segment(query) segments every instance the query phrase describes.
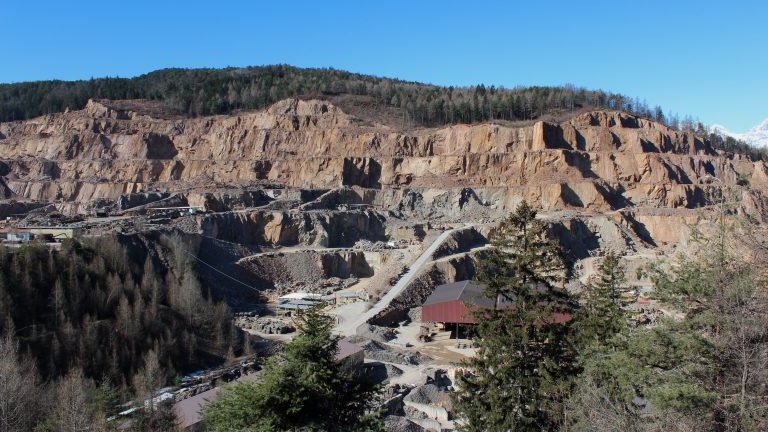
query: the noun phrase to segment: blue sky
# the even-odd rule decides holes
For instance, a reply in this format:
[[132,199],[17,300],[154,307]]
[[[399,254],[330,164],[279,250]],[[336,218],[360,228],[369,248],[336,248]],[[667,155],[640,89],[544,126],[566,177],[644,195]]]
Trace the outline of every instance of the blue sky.
[[257,1],[179,2],[162,0],[118,2],[7,0],[0,11],[0,83],[48,79],[82,79],[105,76],[134,76],[164,67],[220,67],[283,63],[306,67],[331,67],[364,73],[448,85],[491,84],[507,86],[572,84],[638,96],[669,111],[696,116],[706,123],[720,123],[735,131],[744,131],[768,116],[768,1],[601,1],[423,1]]

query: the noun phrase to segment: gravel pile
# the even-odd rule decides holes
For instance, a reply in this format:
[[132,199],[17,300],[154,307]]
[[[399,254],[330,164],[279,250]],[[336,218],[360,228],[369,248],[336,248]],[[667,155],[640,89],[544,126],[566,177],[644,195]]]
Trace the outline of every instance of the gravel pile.
[[384,418],[384,430],[388,432],[424,432],[425,429],[413,422],[404,417],[391,415]]
[[325,275],[319,263],[319,256],[309,253],[294,253],[292,254],[286,254],[264,255],[248,262],[248,267],[258,276],[264,279],[283,284],[294,282],[309,282],[325,279]]
[[239,327],[265,334],[285,334],[294,332],[295,328],[291,323],[280,320],[268,318],[250,317],[240,317],[236,322]]
[[403,407],[404,413],[407,418],[419,420],[424,420],[430,417],[424,412],[416,408],[410,406],[404,405]]
[[362,343],[356,342],[365,350],[365,358],[384,362],[408,365],[418,365],[427,361],[431,360],[431,358],[418,352],[413,353],[387,346],[379,342],[370,340]]
[[363,239],[356,242],[353,249],[369,252],[380,252],[389,248],[385,242],[380,241],[372,242],[373,241]]
[[365,324],[358,327],[355,333],[362,338],[379,342],[387,342],[396,338],[398,336],[392,328],[377,326],[369,324]]
[[437,259],[448,256],[465,252],[469,252],[472,248],[484,245],[488,243],[488,239],[475,228],[466,228],[468,229],[459,230],[454,232],[447,241],[440,245],[433,255],[433,259]]
[[172,221],[172,226],[184,232],[194,234],[198,233],[201,230],[195,217],[187,217],[181,217]]
[[440,390],[438,386],[434,384],[426,384],[415,388],[405,396],[404,400],[421,404],[433,404],[439,402],[440,398]]
[[271,282],[274,286],[273,293],[280,295],[298,291],[304,291],[323,294],[329,294],[356,284],[359,280],[357,276],[361,273],[363,277],[367,277],[367,272],[372,272],[361,252],[344,251],[337,253],[325,253],[314,251],[304,251],[292,253],[270,253],[249,258],[241,261],[240,265],[257,278]]
[[403,370],[395,366],[390,364],[380,363],[369,363],[366,365],[368,369],[367,375],[369,379],[374,382],[381,383],[391,378],[403,375]]
[[408,315],[409,320],[412,322],[421,322],[422,320],[422,308],[420,305],[419,307],[415,307],[409,310],[407,315]]
[[370,323],[384,326],[397,324],[408,319],[410,310],[423,304],[424,302],[434,290],[435,286],[445,283],[445,276],[437,267],[433,267],[427,272],[423,273],[411,282],[406,289],[393,299],[390,305],[369,320]]

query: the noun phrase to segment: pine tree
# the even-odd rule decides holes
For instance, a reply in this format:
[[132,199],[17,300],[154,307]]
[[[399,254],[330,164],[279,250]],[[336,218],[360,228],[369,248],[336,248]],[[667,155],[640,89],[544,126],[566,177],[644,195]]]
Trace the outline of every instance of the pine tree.
[[106,416],[111,416],[116,413],[120,402],[120,396],[119,391],[106,374],[102,378],[100,383],[95,389],[94,394],[93,407],[95,411],[102,413]]
[[667,320],[662,323],[668,332],[693,341],[686,346],[670,344],[667,357],[675,359],[671,366],[660,372],[659,384],[651,389],[654,401],[660,407],[682,413],[703,421],[714,430],[764,430],[768,425],[768,390],[764,384],[768,378],[767,360],[768,356],[768,297],[765,292],[766,277],[764,257],[756,260],[748,245],[750,238],[764,234],[737,234],[732,221],[728,221],[723,208],[717,230],[710,237],[694,231],[693,240],[702,246],[696,255],[681,258],[672,269],[655,268],[652,274],[658,300],[684,313],[684,320]]
[[626,329],[629,323],[626,307],[637,299],[633,289],[626,284],[625,270],[621,263],[620,257],[611,251],[607,253],[598,266],[599,273],[596,281],[588,283],[582,296],[582,306],[577,315],[576,326],[578,330],[580,342],[584,345],[595,343],[600,344],[607,343],[615,335]]
[[377,417],[367,413],[372,408],[376,387],[368,384],[357,373],[348,371],[337,362],[338,338],[331,334],[332,322],[318,310],[314,309],[305,313],[296,324],[301,334],[288,344],[281,355],[271,358],[265,367],[262,380],[257,383],[241,383],[224,389],[220,398],[209,406],[203,415],[208,430],[215,432],[237,430],[260,431],[316,430],[321,431],[372,431],[381,430],[381,424]]
[[[579,354],[584,371],[569,404],[570,431],[621,430],[625,431],[656,430],[765,430],[768,425],[768,391],[764,384],[768,378],[768,340],[765,336],[768,325],[768,298],[764,295],[766,259],[748,246],[749,239],[764,237],[758,234],[734,236],[723,217],[717,231],[705,238],[694,232],[692,243],[702,246],[696,254],[680,257],[674,265],[652,268],[651,274],[655,285],[654,295],[666,309],[678,312],[675,316],[661,317],[653,328],[630,327],[602,341],[595,335]],[[640,409],[646,400],[652,409],[641,417]]]
[[643,430],[640,412],[642,405],[637,397],[643,395],[641,390],[647,387],[651,375],[647,364],[638,352],[644,349],[652,349],[654,339],[648,330],[641,330],[615,336],[604,344],[595,344],[581,347],[579,355],[580,374],[577,378],[575,387],[566,404],[567,410],[567,431],[590,431],[603,430],[633,432]]
[[645,335],[632,331],[626,307],[634,300],[633,291],[627,286],[624,268],[618,255],[609,251],[598,266],[599,273],[595,281],[590,281],[582,294],[582,304],[576,315],[575,327],[579,344],[579,362],[582,372],[577,379],[575,388],[567,404],[568,430],[580,431],[607,430],[640,431],[640,407],[635,403],[639,388],[643,387],[648,381],[645,366],[632,352],[640,347]]
[[546,226],[536,219],[536,212],[524,201],[510,217],[490,234],[495,249],[479,263],[478,279],[486,284],[485,296],[495,300],[493,309],[477,311],[478,354],[465,366],[472,372],[459,381],[460,388],[454,396],[454,407],[467,431],[549,430],[556,429],[563,421],[563,401],[571,387],[572,378],[576,373],[575,353],[571,341],[572,332],[569,320],[573,313],[573,303],[567,292],[555,286],[560,280],[564,267],[557,244],[547,238]]

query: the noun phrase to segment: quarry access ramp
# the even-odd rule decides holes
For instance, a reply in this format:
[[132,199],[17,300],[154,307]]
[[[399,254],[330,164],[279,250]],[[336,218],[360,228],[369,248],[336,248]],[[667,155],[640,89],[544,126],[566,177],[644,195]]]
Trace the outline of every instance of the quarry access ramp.
[[432,262],[432,256],[441,245],[456,231],[466,228],[471,225],[467,225],[462,227],[449,229],[440,234],[432,243],[413,263],[408,270],[386,294],[375,305],[352,321],[348,322],[343,322],[336,328],[335,333],[345,336],[350,336],[355,334],[358,327],[389,306],[392,300],[402,293],[407,286],[411,283],[420,272],[424,265]]

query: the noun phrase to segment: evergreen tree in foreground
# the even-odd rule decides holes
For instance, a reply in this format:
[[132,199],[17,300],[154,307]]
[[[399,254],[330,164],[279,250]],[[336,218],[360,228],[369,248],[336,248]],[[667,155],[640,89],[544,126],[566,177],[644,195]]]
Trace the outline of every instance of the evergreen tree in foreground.
[[608,252],[599,265],[597,280],[587,285],[582,296],[582,307],[577,315],[577,325],[580,342],[585,346],[593,343],[602,344],[607,342],[615,335],[628,328],[628,316],[625,308],[635,300],[634,290],[626,285],[625,270],[620,261],[620,257],[613,252]]
[[[569,431],[618,430],[627,432],[652,430],[711,431],[768,431],[768,364],[765,360],[768,356],[768,298],[765,293],[768,250],[760,243],[765,231],[754,232],[752,227],[725,223],[723,218],[717,230],[704,237],[694,230],[693,243],[700,246],[696,252],[682,256],[671,265],[662,262],[651,269],[656,297],[664,308],[679,313],[660,316],[657,323],[651,328],[627,326],[613,333],[599,327],[600,314],[610,309],[585,306],[578,321],[582,344],[579,357],[583,371],[577,380],[577,387],[568,403]],[[609,290],[596,290],[590,294],[602,293],[596,303],[606,305]],[[603,326],[620,326],[622,321],[603,316]],[[736,226],[745,231],[738,234]]]
[[376,415],[369,414],[378,388],[369,384],[355,372],[348,371],[336,361],[339,339],[331,334],[332,322],[316,308],[305,313],[297,324],[301,334],[287,344],[283,353],[271,359],[266,366],[261,380],[257,383],[240,383],[224,389],[220,398],[210,405],[203,414],[205,423],[209,431],[379,431],[382,426]]
[[647,380],[645,366],[633,352],[645,335],[633,331],[626,308],[634,299],[634,291],[626,285],[625,270],[618,255],[610,251],[599,264],[597,279],[589,283],[582,294],[582,303],[574,324],[579,348],[579,364],[582,370],[576,381],[576,386],[567,404],[568,430],[579,431],[606,430],[639,431],[641,426],[639,396],[638,391]]
[[755,239],[765,239],[765,232],[727,220],[723,211],[717,231],[705,236],[695,230],[692,239],[702,246],[695,255],[681,257],[672,269],[656,268],[652,274],[658,299],[684,313],[685,320],[665,319],[661,324],[666,331],[686,338],[691,342],[686,345],[677,344],[666,351],[667,357],[675,359],[675,363],[659,371],[658,385],[650,391],[654,403],[664,410],[684,414],[698,423],[700,430],[735,431],[768,431],[768,357],[768,308],[766,252],[764,245],[756,250],[750,243]]
[[546,226],[536,219],[536,212],[524,201],[511,216],[490,234],[494,250],[479,263],[478,279],[486,284],[486,296],[495,300],[493,309],[477,310],[477,342],[479,350],[476,356],[465,365],[472,373],[459,380],[460,389],[454,394],[454,407],[463,429],[469,431],[536,431],[557,429],[563,422],[563,401],[571,389],[573,376],[577,373],[575,352],[571,343],[572,335],[570,318],[573,314],[573,303],[567,292],[556,287],[564,268],[557,244],[546,238]]

